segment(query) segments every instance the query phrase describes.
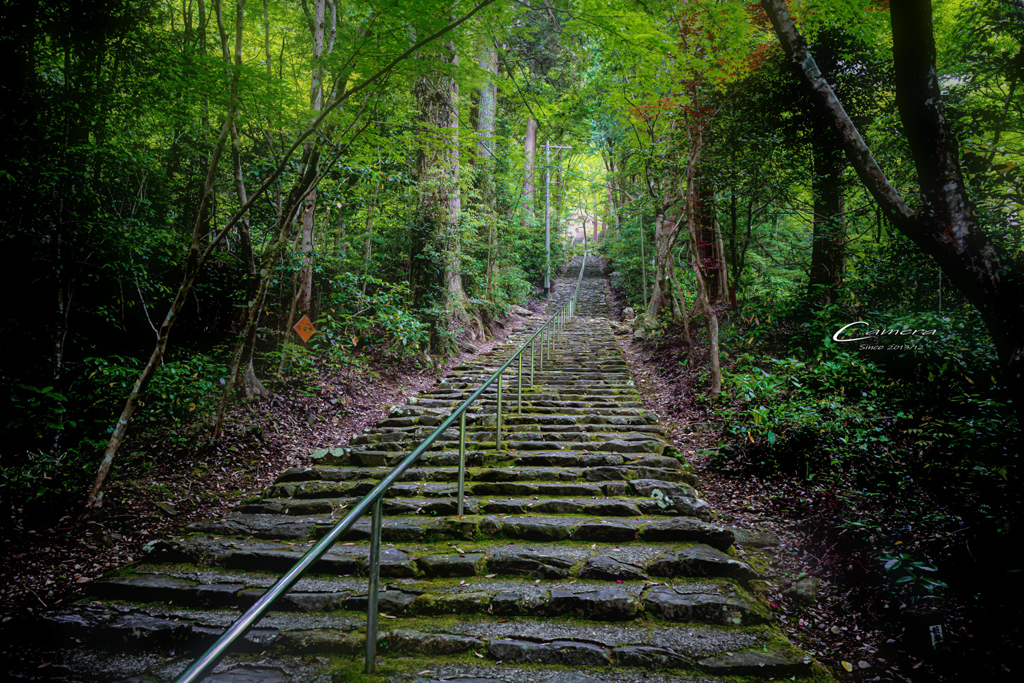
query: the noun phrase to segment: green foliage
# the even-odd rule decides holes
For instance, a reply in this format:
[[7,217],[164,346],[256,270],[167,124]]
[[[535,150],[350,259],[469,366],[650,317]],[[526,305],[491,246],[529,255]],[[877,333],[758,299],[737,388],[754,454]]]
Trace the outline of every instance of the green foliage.
[[[67,494],[84,485],[93,474],[101,452],[126,396],[138,376],[142,364],[140,360],[119,356],[84,358],[79,375],[62,394],[49,387],[40,388],[21,384],[11,398],[12,411],[6,429],[11,444],[37,444],[43,448],[5,452],[0,470],[0,482],[25,500],[41,499],[53,494]],[[142,396],[133,421],[135,432],[158,431],[165,433],[163,442],[168,445],[187,445],[186,430],[215,408],[228,371],[225,365],[211,357],[196,354],[183,359],[169,361],[159,367],[147,391]]]
[[[620,222],[620,230],[611,234],[602,246],[602,250],[610,262],[611,270],[619,275],[612,280],[612,286],[623,292],[629,305],[639,312],[644,308],[644,285],[643,278],[645,271],[648,281],[646,292],[650,297],[652,272],[654,237],[653,223],[648,216],[636,215]],[[645,223],[642,238],[644,244],[641,244],[641,223]],[[646,265],[642,262],[646,259]]]
[[0,491],[10,498],[31,502],[41,500],[55,494],[67,494],[84,484],[92,468],[92,463],[84,461],[81,457],[73,458],[67,451],[55,455],[37,451],[28,453],[22,458],[4,458],[4,462],[0,462]]
[[[228,370],[225,364],[216,358],[200,354],[195,354],[178,360],[171,360],[160,365],[139,403],[140,408],[134,420],[142,428],[158,425],[175,429],[182,427],[215,408],[222,386],[226,381]],[[114,356],[105,358],[86,358],[86,368],[92,368],[80,384],[73,385],[73,389],[100,398],[91,405],[99,415],[107,414],[105,421],[109,433],[112,418],[118,414],[123,401],[139,374],[143,363],[137,359]]]
[[325,309],[316,322],[318,332],[311,341],[313,348],[344,356],[359,345],[379,346],[388,354],[399,359],[414,355],[421,351],[428,340],[427,326],[403,306],[409,295],[406,283],[388,283],[370,276],[358,276],[345,272],[333,280],[331,293],[325,299]]
[[911,605],[927,598],[938,598],[937,591],[948,588],[947,584],[936,577],[937,568],[924,562],[918,561],[906,553],[900,553],[893,555],[883,554],[879,558],[886,576],[893,579],[896,586],[905,588],[909,594],[908,599]]
[[[835,477],[853,471],[877,475],[909,448],[912,455],[942,451],[973,451],[974,460],[998,451],[1005,428],[1006,399],[995,378],[995,352],[975,315],[963,308],[943,317],[927,314],[902,315],[872,311],[853,312],[837,305],[813,306],[804,300],[745,307],[743,324],[727,329],[722,340],[731,357],[732,371],[726,374],[726,388],[737,401],[740,410],[722,409],[726,433],[752,463],[769,470],[786,469],[808,477]],[[904,341],[907,337],[881,337],[878,351],[861,351],[856,343],[836,343],[832,337],[841,327],[858,319],[869,320],[872,328],[905,330],[936,329],[936,335],[914,337],[915,350],[885,350],[886,339]],[[795,355],[777,357],[777,351],[784,349]]]
[[11,395],[14,416],[7,425],[9,429],[31,428],[35,430],[35,436],[40,439],[48,432],[75,426],[75,422],[65,420],[67,398],[50,386],[41,388],[23,384],[19,384],[16,391]]

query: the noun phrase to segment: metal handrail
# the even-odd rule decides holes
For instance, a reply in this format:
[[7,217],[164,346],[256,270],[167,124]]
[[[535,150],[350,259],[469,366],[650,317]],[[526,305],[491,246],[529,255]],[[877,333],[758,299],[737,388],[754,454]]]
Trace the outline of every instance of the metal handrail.
[[574,293],[518,350],[454,411],[418,446],[364,497],[251,607],[223,633],[219,639],[178,678],[176,683],[194,683],[202,680],[226,654],[232,644],[265,616],[274,602],[288,592],[307,570],[327,552],[331,546],[367,512],[371,511],[371,535],[365,673],[374,674],[377,633],[380,547],[382,527],[382,503],[384,494],[459,417],[460,421],[458,515],[463,515],[465,471],[465,417],[467,409],[497,380],[496,451],[501,451],[501,376],[518,358],[517,395],[518,412],[521,412],[523,354],[529,344],[531,359],[530,384],[533,384],[536,339],[540,336],[539,367],[543,368],[544,344],[549,345],[547,354],[550,361],[554,333],[563,331],[568,320],[575,316],[577,300],[587,257],[585,252]]

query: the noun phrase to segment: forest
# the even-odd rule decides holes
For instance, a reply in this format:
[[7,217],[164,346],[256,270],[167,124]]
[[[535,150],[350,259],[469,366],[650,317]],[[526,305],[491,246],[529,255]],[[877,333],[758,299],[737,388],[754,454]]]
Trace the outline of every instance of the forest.
[[[947,664],[969,650],[990,661],[992,681],[1020,656],[1020,562],[1011,556],[1022,540],[1021,421],[1024,416],[1024,86],[1024,4],[1016,0],[417,0],[15,0],[0,7],[4,149],[0,166],[0,277],[9,298],[0,319],[0,493],[9,547],[26,552],[42,544],[31,529],[60,528],[71,538],[130,515],[126,483],[254,467],[276,406],[298,429],[319,420],[311,401],[344,415],[355,408],[358,386],[442,374],[454,359],[492,339],[510,313],[547,299],[565,260],[585,252],[603,257],[618,320],[626,308],[632,343],[673,398],[666,410],[715,425],[700,454],[722,478],[741,482],[777,516],[799,520],[820,571],[856,587],[873,624],[897,633],[905,610],[941,610],[954,624]],[[293,331],[303,318],[317,330],[306,343]]]

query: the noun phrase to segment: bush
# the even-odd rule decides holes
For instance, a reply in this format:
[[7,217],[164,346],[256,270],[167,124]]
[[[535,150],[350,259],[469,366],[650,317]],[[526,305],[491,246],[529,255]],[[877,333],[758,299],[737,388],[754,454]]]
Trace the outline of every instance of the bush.
[[[28,500],[38,499],[54,493],[61,494],[80,488],[94,473],[99,454],[104,447],[127,397],[143,366],[143,362],[133,357],[113,356],[85,358],[75,378],[63,394],[50,387],[19,385],[10,400],[15,409],[7,426],[16,446],[5,453],[4,462],[0,469],[0,485]],[[169,361],[158,367],[131,420],[134,434],[158,428],[168,433],[164,440],[186,442],[185,428],[215,408],[228,373],[225,365],[207,355],[195,354],[185,358]]]
[[415,315],[403,306],[409,296],[407,283],[388,283],[372,277],[343,273],[333,280],[331,294],[325,297],[325,311],[316,321],[318,331],[311,341],[313,348],[345,357],[353,349],[361,345],[381,346],[387,354],[395,358],[407,358],[419,352],[428,342],[427,325],[419,321]]

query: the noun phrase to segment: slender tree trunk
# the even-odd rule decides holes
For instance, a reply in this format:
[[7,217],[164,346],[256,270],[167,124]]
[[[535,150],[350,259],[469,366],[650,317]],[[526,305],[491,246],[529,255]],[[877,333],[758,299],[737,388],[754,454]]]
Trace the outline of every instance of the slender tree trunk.
[[690,241],[691,266],[695,276],[697,291],[696,304],[706,315],[711,376],[710,392],[713,397],[721,394],[721,379],[718,314],[709,287],[713,282],[708,273],[718,271],[717,267],[722,260],[719,255],[702,253],[702,249],[707,243],[716,244],[703,235],[702,224],[713,219],[713,198],[709,197],[700,170],[705,130],[707,122],[701,113],[700,100],[701,92],[699,84],[695,83],[690,86],[694,112],[686,123],[688,142],[688,154],[686,170],[686,203],[685,214]]
[[[494,78],[489,78],[478,91],[478,105],[476,126],[478,138],[477,147],[477,167],[482,207],[485,218],[482,228],[483,238],[487,248],[486,277],[486,294],[489,301],[494,299],[494,287],[498,272],[496,249],[497,245],[497,218],[494,208],[495,198],[494,165],[494,130],[497,107],[497,86]],[[478,63],[490,75],[496,77],[498,64],[496,49],[488,43],[482,50]]]
[[[365,297],[367,286],[366,278],[370,272],[370,268],[372,253],[373,222],[377,209],[378,198],[380,190],[380,183],[376,182],[374,189],[374,193],[372,197],[370,205],[367,209],[366,222],[365,226],[366,232],[364,247],[364,255],[362,275],[363,275],[362,293]],[[380,151],[378,146],[378,168],[380,165]]]
[[[445,270],[445,287],[448,297],[450,310],[464,311],[465,295],[462,283],[461,268],[461,202],[460,179],[459,110],[459,85],[457,79],[451,79],[451,92],[447,126],[448,142],[451,146],[450,153],[450,183],[448,217],[445,234],[444,253],[446,257]],[[451,43],[452,62],[457,68],[459,64],[459,55]]]
[[[298,309],[298,303],[301,292],[300,279],[302,275],[301,269],[294,271],[292,278],[292,284],[289,302],[289,311],[285,325],[283,330],[284,334],[281,357],[277,373],[279,378],[283,376],[287,358],[287,349],[291,342],[291,332],[295,321],[296,313]],[[298,234],[294,239],[294,242],[291,247],[293,253],[298,250],[300,244],[302,239],[302,233],[300,230]],[[299,220],[299,216],[295,216],[292,220],[293,222]]]
[[524,165],[523,202],[522,226],[527,227],[532,224],[535,203],[534,202],[535,176],[537,141],[537,133],[538,123],[536,119],[528,118],[526,124],[526,131],[524,149],[525,158]]
[[[316,204],[317,193],[314,188],[305,200],[302,218],[302,228],[301,251],[302,267],[299,277],[299,286],[296,304],[298,312],[308,314],[311,309],[313,282],[313,259]],[[313,41],[313,66],[310,91],[310,106],[313,111],[321,111],[323,107],[323,84],[325,73],[323,61],[325,44],[326,0],[316,0],[313,15],[310,19]]]
[[841,148],[831,138],[827,129],[823,123],[815,122],[812,192],[814,196],[813,239],[809,283],[812,290],[819,291],[822,303],[834,302],[838,296],[838,290],[845,272],[845,234],[843,172],[846,164]]
[[696,303],[706,316],[709,347],[709,358],[712,382],[710,392],[712,396],[718,396],[721,392],[721,379],[719,337],[719,324],[716,308],[709,293],[709,282],[698,247],[699,219],[692,201],[694,194],[689,192],[686,215],[690,235],[691,255],[691,266],[695,276],[697,290],[696,297]]
[[673,252],[683,219],[681,215],[670,212],[676,204],[667,194],[663,201],[661,209],[656,212],[655,223],[654,257],[655,267],[652,291],[646,312],[653,318],[657,318],[663,309],[668,309],[668,313],[673,322],[685,317],[686,312],[680,304]]
[[315,222],[316,190],[314,189],[304,200],[302,212],[302,228],[299,249],[301,264],[301,268],[298,274],[298,287],[295,299],[297,313],[306,314],[310,312],[312,296],[313,280],[313,268],[312,264]]
[[720,268],[717,279],[717,287],[718,285],[717,297],[719,301],[724,303],[728,302],[732,308],[735,308],[735,299],[732,291],[723,235],[721,227],[716,215],[713,220],[716,256]]
[[[269,278],[263,277],[256,269],[249,228],[249,220],[247,216],[238,221],[239,244],[241,256],[246,270],[246,305],[239,322],[239,337],[234,350],[228,379],[219,404],[212,436],[214,442],[219,440],[229,399],[239,376],[239,368],[244,364],[246,368],[242,375],[242,387],[247,398],[269,396],[269,392],[256,376],[252,364],[253,351],[260,312]],[[244,206],[248,201],[241,161],[240,142],[236,127],[232,126],[232,153],[235,187],[240,206]],[[237,53],[236,58],[240,59],[241,55]]]

